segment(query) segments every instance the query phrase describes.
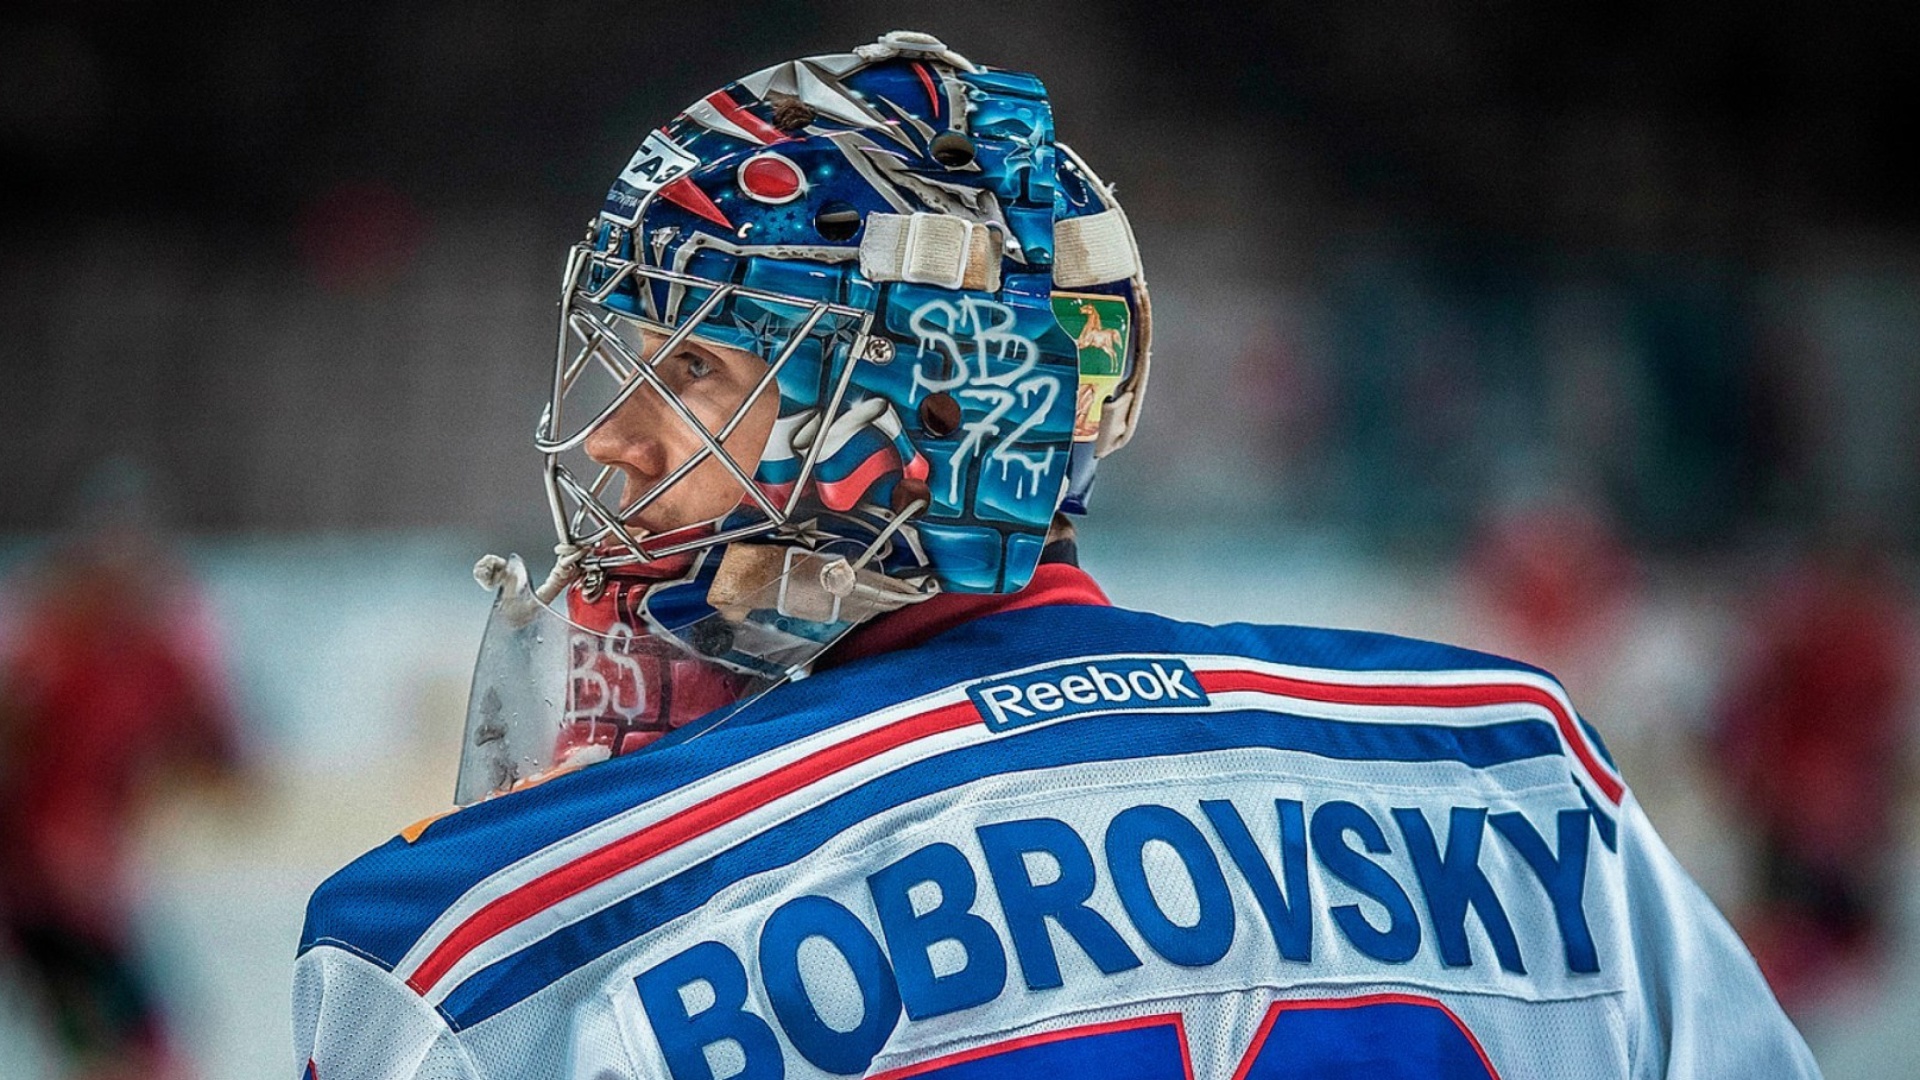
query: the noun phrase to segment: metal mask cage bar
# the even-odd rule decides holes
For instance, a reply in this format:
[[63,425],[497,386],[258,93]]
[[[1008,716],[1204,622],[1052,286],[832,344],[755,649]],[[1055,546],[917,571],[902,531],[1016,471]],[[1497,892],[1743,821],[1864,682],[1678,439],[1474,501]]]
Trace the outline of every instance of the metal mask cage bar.
[[[828,315],[849,321],[855,330],[844,365],[823,408],[821,424],[831,423],[843,405],[855,363],[865,354],[873,315],[866,309],[756,289],[608,257],[585,243],[570,251],[566,270],[551,397],[536,431],[535,445],[547,458],[546,489],[559,541],[587,550],[614,541],[628,552],[591,554],[587,561],[608,567],[645,562],[771,531],[787,523],[825,448],[817,439],[802,456],[798,476],[782,506],[775,506],[744,466],[722,444],[770,388],[777,392],[778,376]],[[708,430],[653,369],[707,322],[729,297],[805,312],[744,400],[717,432]],[[644,384],[699,438],[701,446],[629,506],[613,510],[601,500],[620,470],[614,465],[601,465],[591,482],[583,483],[561,457],[582,447],[589,436],[616,413]],[[655,545],[634,534],[628,523],[710,457],[723,465],[764,519],[721,531],[700,531],[695,522],[663,534],[663,538],[696,531],[693,537]],[[693,312],[675,327],[615,308],[604,302],[628,281],[643,293],[651,280],[666,283],[677,293],[692,288],[708,292]],[[558,435],[567,395],[589,365],[596,363],[621,386],[580,430],[564,438]],[[666,339],[643,358],[618,332],[627,324],[664,334]],[[591,289],[581,284],[594,271],[605,271],[604,279]],[[822,363],[832,363],[833,348],[823,347]]]

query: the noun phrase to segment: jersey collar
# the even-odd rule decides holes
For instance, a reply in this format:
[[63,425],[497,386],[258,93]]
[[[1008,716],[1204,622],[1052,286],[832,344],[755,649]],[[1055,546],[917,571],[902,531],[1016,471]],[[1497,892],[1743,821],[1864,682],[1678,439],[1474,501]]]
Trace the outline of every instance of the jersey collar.
[[1087,573],[1069,562],[1040,563],[1027,586],[1013,594],[947,593],[882,617],[851,632],[815,666],[816,672],[872,656],[913,647],[960,625],[995,614],[1052,605],[1112,606],[1110,600]]

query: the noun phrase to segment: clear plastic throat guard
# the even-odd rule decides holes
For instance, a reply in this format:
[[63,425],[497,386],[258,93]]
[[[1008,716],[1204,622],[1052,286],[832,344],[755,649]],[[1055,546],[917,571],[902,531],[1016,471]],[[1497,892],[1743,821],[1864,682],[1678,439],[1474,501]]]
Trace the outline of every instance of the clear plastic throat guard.
[[803,674],[820,653],[853,626],[851,622],[819,622],[790,610],[782,576],[755,586],[720,611],[708,608],[685,625],[635,630],[618,623],[605,633],[579,625],[537,598],[518,555],[506,564],[479,650],[470,695],[455,798],[462,806],[524,787],[566,771],[641,750],[670,733],[692,726],[697,737],[722,723],[767,690]]

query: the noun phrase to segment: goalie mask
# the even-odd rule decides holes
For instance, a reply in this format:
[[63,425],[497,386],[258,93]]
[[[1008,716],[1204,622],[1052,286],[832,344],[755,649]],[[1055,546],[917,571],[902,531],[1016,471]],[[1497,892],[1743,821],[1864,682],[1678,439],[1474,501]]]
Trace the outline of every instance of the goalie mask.
[[473,687],[457,800],[466,803],[566,765],[633,751],[677,730],[702,731],[763,688],[803,673],[822,650],[858,623],[942,592],[1014,593],[1033,576],[1055,512],[1084,513],[1097,461],[1129,438],[1147,378],[1151,314],[1131,230],[1110,191],[1066,146],[1055,142],[1047,93],[1034,76],[979,67],[927,35],[896,31],[849,54],[808,57],[761,70],[703,98],[643,141],[565,266],[551,394],[536,433],[561,561],[538,589],[517,563],[488,557],[476,573],[500,590]]

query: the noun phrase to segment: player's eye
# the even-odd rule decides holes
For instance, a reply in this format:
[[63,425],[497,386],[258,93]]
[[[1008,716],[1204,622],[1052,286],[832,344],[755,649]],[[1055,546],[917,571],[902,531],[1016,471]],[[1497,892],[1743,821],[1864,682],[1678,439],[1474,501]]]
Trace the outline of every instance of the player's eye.
[[659,366],[662,373],[670,386],[681,387],[706,379],[718,373],[720,365],[717,359],[705,351],[694,348],[683,348],[674,353]]

